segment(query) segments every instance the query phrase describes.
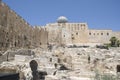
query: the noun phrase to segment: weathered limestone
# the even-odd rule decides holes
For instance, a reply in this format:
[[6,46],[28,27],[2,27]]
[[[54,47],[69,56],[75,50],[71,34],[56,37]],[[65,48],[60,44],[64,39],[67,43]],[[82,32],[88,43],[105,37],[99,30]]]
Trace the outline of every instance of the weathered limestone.
[[[110,74],[115,75],[119,74],[120,70],[120,49],[118,48],[112,48],[108,50],[104,49],[93,48],[84,46],[89,44],[92,45],[95,43],[94,45],[98,44],[109,43],[109,39],[113,36],[116,36],[119,40],[120,34],[120,32],[114,32],[111,30],[89,30],[88,27],[87,23],[68,23],[67,19],[65,17],[59,18],[58,23],[54,23],[48,24],[42,28],[37,26],[33,27],[30,25],[23,19],[12,10],[4,3],[0,1],[0,54],[0,68],[1,72],[6,70],[9,72],[11,71],[20,73],[20,79],[23,80],[21,79],[32,80],[30,79],[37,80],[41,79],[50,80],[81,80],[81,79],[85,80],[89,80],[95,76],[95,72],[97,71],[101,74],[105,74],[109,73]],[[84,47],[77,48],[76,45],[80,45],[81,43]],[[65,45],[73,45],[73,47],[68,47]],[[31,49],[23,49],[25,48],[33,48]]]
[[[111,37],[115,36],[116,37],[119,39],[120,35],[120,32],[114,32],[111,30],[99,30],[89,29],[87,23],[68,23],[70,22],[66,21],[67,19],[65,16],[63,19],[63,15],[60,19],[59,17],[57,20],[57,23],[50,23],[45,25],[47,26],[45,26],[48,32],[48,41],[50,44],[54,44],[69,45],[90,45],[90,47],[92,43],[93,44],[98,45],[106,43],[110,43],[110,41],[109,41]],[[58,19],[59,19],[61,20],[59,21]]]
[[0,50],[6,50],[10,48],[28,48],[41,47],[45,48],[47,46],[48,40],[47,42],[48,38],[47,40],[48,33],[44,28],[34,27],[33,27],[25,21],[22,17],[18,15],[5,4],[6,3],[0,2]]
[[4,3],[0,1],[0,50],[6,50],[12,48],[34,48],[36,47],[47,48],[48,45],[57,45],[61,46],[70,45],[90,45],[94,43],[95,45],[100,44],[109,43],[110,38],[114,36],[118,38],[118,40],[120,36],[120,32],[114,32],[111,30],[97,30],[89,29],[87,23],[69,23],[67,18],[63,16],[62,16],[57,19],[57,23],[54,23],[46,24],[46,26],[42,27],[38,26],[34,26],[34,27],[27,23],[21,16],[17,15],[17,13],[12,10]]
[[[9,70],[13,70],[20,73],[21,79],[24,78],[27,80],[29,80],[33,78],[29,63],[34,60],[37,64],[37,69],[35,69],[35,71],[37,70],[37,74],[39,75],[39,79],[41,74],[44,78],[45,77],[45,80],[72,80],[81,79],[90,80],[90,79],[95,77],[96,72],[98,72],[101,74],[107,74],[116,75],[119,73],[120,57],[120,48],[110,48],[109,50],[96,48],[70,48],[64,47],[66,48],[61,47],[57,47],[57,48],[52,49],[52,51],[48,51],[39,49],[40,48],[31,50],[37,53],[36,55],[31,58],[31,55],[27,56],[30,58],[26,58],[29,60],[19,61],[21,60],[13,60],[5,62],[4,62],[0,65],[0,69],[3,70],[7,69],[8,68]],[[36,64],[32,64],[33,68],[36,68],[35,65]],[[49,75],[45,76],[46,73]],[[19,50],[15,51],[17,52],[18,51],[19,53]],[[63,64],[64,66],[64,67],[62,66]],[[33,72],[34,75],[34,70]],[[36,71],[35,73],[36,76]],[[23,55],[22,53],[21,55]],[[24,53],[24,50],[23,51]],[[18,57],[19,59],[19,56]]]

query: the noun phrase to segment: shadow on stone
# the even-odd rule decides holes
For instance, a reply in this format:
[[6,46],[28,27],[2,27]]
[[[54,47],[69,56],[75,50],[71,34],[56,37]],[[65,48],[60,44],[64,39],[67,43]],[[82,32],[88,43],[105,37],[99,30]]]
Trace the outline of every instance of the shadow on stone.
[[32,60],[30,63],[31,71],[32,69],[33,80],[45,80],[45,76],[47,75],[47,72],[43,71],[39,71],[37,70],[38,64],[35,60]]
[[37,71],[38,64],[37,63],[35,60],[32,60],[30,63],[31,70],[33,71]]
[[117,72],[120,72],[120,65],[117,65]]
[[39,79],[45,80],[45,75],[46,77],[47,73],[48,72],[42,71],[37,72],[39,73]]
[[61,70],[69,70],[66,66],[62,64],[60,68],[58,69]]

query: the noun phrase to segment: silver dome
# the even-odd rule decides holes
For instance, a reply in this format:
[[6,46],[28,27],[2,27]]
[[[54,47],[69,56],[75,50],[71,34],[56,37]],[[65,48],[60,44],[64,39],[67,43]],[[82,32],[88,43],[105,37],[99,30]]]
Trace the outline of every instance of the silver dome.
[[66,17],[62,16],[60,16],[59,18],[58,16],[57,22],[60,23],[64,23],[68,22],[68,19]]

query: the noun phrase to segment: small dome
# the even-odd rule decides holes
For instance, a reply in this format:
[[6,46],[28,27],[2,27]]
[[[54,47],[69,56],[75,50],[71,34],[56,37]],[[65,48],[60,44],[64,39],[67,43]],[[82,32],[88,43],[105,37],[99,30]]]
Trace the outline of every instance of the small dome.
[[60,16],[59,18],[58,16],[57,22],[60,23],[64,23],[68,22],[68,19],[66,17],[62,16]]

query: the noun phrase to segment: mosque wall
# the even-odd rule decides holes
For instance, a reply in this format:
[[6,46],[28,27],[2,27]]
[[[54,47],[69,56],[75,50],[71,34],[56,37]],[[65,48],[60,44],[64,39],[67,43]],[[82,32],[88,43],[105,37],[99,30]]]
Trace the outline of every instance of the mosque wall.
[[[47,39],[52,40],[53,40],[53,44],[56,40],[55,39],[59,39],[59,42],[61,42],[61,44],[78,44],[78,45],[82,43],[85,44],[90,43],[94,43],[98,44],[96,43],[100,44],[109,43],[111,42],[109,41],[111,37],[115,36],[116,37],[120,40],[120,32],[114,32],[111,30],[101,30],[93,29],[89,29],[87,23],[51,23],[46,25],[48,26],[46,27],[48,31],[49,38]],[[58,38],[58,35],[62,37],[60,37]]]
[[88,39],[90,43],[109,43],[109,41],[112,36],[112,30],[89,30],[88,33]]

